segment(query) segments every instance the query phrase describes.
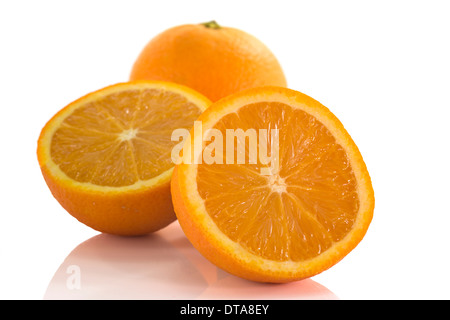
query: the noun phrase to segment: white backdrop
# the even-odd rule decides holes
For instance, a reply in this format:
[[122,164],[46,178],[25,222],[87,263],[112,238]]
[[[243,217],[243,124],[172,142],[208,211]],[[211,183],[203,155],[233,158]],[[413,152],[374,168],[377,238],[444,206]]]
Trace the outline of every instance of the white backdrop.
[[[449,299],[450,270],[449,244],[449,134],[448,125],[450,102],[450,6],[448,1],[216,1],[1,1],[0,6],[0,32],[1,148],[0,167],[2,171],[0,189],[0,299],[82,298],[226,298],[230,297],[299,299],[315,297],[347,299]],[[372,177],[376,201],[374,218],[366,236],[356,249],[334,267],[304,282],[275,287],[241,281],[215,268],[193,250],[175,223],[155,237],[123,240],[107,237],[81,224],[64,211],[51,195],[41,175],[35,153],[38,135],[47,120],[68,103],[89,92],[127,79],[133,62],[144,45],[159,32],[179,24],[211,21],[247,31],[263,41],[277,56],[285,72],[289,87],[312,96],[332,110],[341,120],[359,147]],[[68,292],[66,280],[73,265],[81,267],[81,288]],[[179,252],[166,259],[163,252],[174,245]],[[82,243],[92,237],[88,245]]]

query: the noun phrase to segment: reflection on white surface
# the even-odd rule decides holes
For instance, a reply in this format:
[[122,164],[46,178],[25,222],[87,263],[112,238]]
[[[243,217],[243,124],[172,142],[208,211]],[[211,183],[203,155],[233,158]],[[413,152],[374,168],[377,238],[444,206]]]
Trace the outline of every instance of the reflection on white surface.
[[155,234],[141,237],[121,237],[104,234],[97,235],[80,244],[70,253],[56,272],[47,289],[43,299],[237,299],[338,299],[333,293],[323,286],[310,279],[286,284],[267,284],[248,281],[234,276],[216,267],[203,257],[190,243],[184,235],[178,223],[174,223]]

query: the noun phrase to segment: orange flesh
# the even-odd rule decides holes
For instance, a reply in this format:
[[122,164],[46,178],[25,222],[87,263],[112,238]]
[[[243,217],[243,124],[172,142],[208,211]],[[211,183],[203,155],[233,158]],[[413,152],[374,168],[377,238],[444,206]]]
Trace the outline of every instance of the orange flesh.
[[113,93],[90,102],[78,108],[64,120],[52,137],[51,146],[51,156],[53,160],[67,176],[79,182],[88,182],[96,185],[116,187],[126,186],[134,184],[140,180],[147,180],[157,176],[174,166],[169,153],[178,141],[171,141],[172,130],[179,128],[190,129],[201,112],[196,106],[185,98],[178,94],[157,89],[136,89]]
[[[225,155],[222,164],[198,164],[197,187],[200,195],[203,199],[207,211],[220,230],[231,239],[258,256],[277,261],[302,261],[313,258],[330,248],[334,242],[341,240],[351,229],[359,209],[356,180],[346,154],[326,127],[312,116],[303,111],[278,102],[249,104],[222,118],[213,127],[219,129],[225,138],[225,129],[269,129],[279,128],[279,145],[280,165],[278,173],[271,175],[261,175],[260,170],[263,166],[259,158],[257,164],[249,164],[248,145],[246,145],[246,157],[245,164],[226,164]],[[267,150],[270,150],[270,132],[267,141]],[[224,139],[223,148],[226,155],[226,145]],[[236,153],[238,144],[234,144]]]

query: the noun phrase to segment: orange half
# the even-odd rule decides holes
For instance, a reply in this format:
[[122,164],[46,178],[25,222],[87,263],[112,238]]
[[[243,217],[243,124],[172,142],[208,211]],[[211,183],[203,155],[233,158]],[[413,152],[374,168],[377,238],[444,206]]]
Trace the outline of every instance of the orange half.
[[[202,132],[191,130],[191,139],[185,146],[194,159],[203,159],[207,153],[215,157],[215,162],[182,163],[176,166],[172,180],[172,195],[175,212],[186,235],[197,249],[214,264],[231,273],[251,280],[267,282],[286,282],[306,278],[322,272],[336,263],[351,251],[363,238],[371,221],[374,208],[374,195],[369,174],[359,150],[339,120],[325,107],[315,100],[301,93],[289,89],[273,87],[263,87],[238,93],[216,102],[197,119],[202,122]],[[259,137],[256,156],[247,136],[229,147],[234,149],[234,164],[226,154],[226,135],[231,129],[244,131],[266,129],[266,136]],[[218,155],[217,141],[207,136],[209,129],[218,129],[224,136],[222,157]],[[266,150],[274,150],[273,159],[278,158],[278,166],[273,166],[262,159],[259,150],[266,143]],[[237,161],[239,152],[245,154],[245,161]],[[201,148],[195,147],[194,141],[204,140]],[[271,129],[278,129],[278,138],[271,134]],[[271,147],[277,141],[278,150]]]
[[150,81],[138,81],[116,84],[91,93],[71,103],[55,115],[44,127],[39,138],[37,154],[42,173],[53,195],[67,211],[83,223],[101,232],[123,235],[141,235],[158,230],[176,219],[172,205],[170,193],[170,181],[174,165],[171,158],[172,147],[179,142],[171,140],[172,130],[180,128],[190,129],[194,121],[210,104],[209,100],[193,90],[183,86],[166,82]]

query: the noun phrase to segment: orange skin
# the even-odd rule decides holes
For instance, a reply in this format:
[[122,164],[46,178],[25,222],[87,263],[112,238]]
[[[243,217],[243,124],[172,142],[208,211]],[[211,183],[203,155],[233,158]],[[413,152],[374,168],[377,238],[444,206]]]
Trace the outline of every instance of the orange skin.
[[230,94],[246,89],[262,86],[274,86],[287,87],[285,76],[279,63],[271,51],[260,41],[254,37],[240,30],[221,26],[214,22],[202,24],[178,26],[167,30],[158,35],[149,42],[138,57],[131,71],[130,80],[137,80],[142,79],[170,81],[190,87],[201,93],[214,102]]
[[170,181],[149,190],[144,190],[134,191],[116,195],[108,193],[93,192],[56,183],[49,170],[46,166],[42,166],[41,170],[47,184],[53,195],[61,205],[65,209],[78,220],[83,223],[98,231],[111,234],[126,236],[144,235],[158,230],[177,220],[171,204],[170,187]]

